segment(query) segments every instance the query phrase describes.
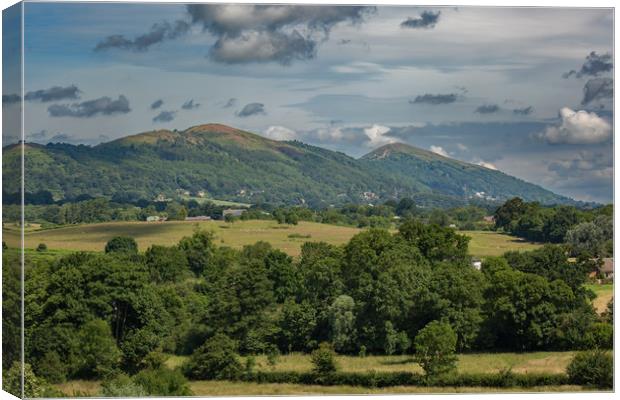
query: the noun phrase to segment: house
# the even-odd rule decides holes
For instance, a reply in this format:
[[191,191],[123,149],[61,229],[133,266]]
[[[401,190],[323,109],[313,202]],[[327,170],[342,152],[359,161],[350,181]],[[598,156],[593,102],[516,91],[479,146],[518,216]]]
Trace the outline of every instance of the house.
[[147,222],[158,222],[162,219],[159,216],[155,215],[153,216],[148,216],[146,219]]
[[242,215],[246,210],[244,209],[224,209],[222,213],[222,217],[224,218],[228,215],[230,215],[234,217],[238,217]]
[[203,190],[199,191],[196,193],[197,197],[204,198],[206,194],[205,191],[201,191]]
[[490,215],[491,216],[485,216],[483,217],[483,221],[489,223],[495,223],[495,219],[494,216]]
[[613,258],[604,258],[603,260],[603,264],[600,269],[600,272],[602,276],[606,279],[613,279],[614,275],[614,263]]
[[482,266],[482,262],[481,260],[476,258],[472,258],[471,263],[472,267],[479,271],[480,271]]
[[154,198],[153,201],[156,202],[168,202],[172,200],[171,198],[166,198],[164,194],[160,194]]
[[186,216],[185,221],[210,221],[212,217],[208,216],[194,216],[192,217],[187,217]]

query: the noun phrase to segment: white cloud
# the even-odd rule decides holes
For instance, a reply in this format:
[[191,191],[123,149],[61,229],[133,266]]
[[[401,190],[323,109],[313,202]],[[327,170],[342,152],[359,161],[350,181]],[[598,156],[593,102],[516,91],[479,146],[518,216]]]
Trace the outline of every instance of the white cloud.
[[476,165],[482,166],[482,167],[493,170],[497,170],[497,168],[494,164],[481,160],[477,162],[476,161]]
[[270,126],[264,131],[263,135],[268,138],[274,140],[280,141],[284,141],[293,140],[297,138],[297,134],[294,130],[281,126]]
[[390,128],[382,125],[375,124],[370,127],[364,129],[364,133],[368,138],[369,141],[365,144],[370,147],[374,147],[381,146],[386,144],[393,143],[397,141],[395,138],[387,136],[386,135],[390,130]]
[[465,145],[461,143],[457,143],[457,148],[461,151],[467,151],[468,149],[469,148]]
[[430,147],[430,151],[434,153],[438,154],[445,157],[449,157],[449,155],[447,151],[440,146],[431,145]]
[[542,133],[539,136],[551,144],[594,144],[606,142],[611,137],[612,129],[610,124],[593,112],[582,111],[575,111],[567,107],[560,109],[560,115],[562,120],[560,125],[549,127]]

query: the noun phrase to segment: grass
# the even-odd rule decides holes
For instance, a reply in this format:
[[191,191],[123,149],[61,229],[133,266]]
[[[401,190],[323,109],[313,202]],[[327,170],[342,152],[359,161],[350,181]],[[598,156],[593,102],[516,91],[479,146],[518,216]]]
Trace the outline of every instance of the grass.
[[526,240],[505,234],[491,231],[462,231],[458,233],[471,237],[469,248],[471,254],[478,257],[495,256],[500,256],[509,251],[526,251],[533,250],[542,246],[541,244],[526,241]]
[[614,294],[613,284],[590,284],[585,287],[591,290],[596,294],[596,298],[592,302],[593,306],[599,314],[603,313],[606,309],[609,302],[612,298]]
[[[481,393],[524,392],[523,388],[505,389],[482,387],[431,387],[399,386],[387,388],[368,388],[342,385],[338,386],[326,386],[291,384],[261,384],[250,382],[218,381],[190,381],[190,388],[195,396],[231,396],[242,395],[246,396],[265,395],[287,395],[334,394],[372,394],[445,393]],[[82,396],[99,396],[101,381],[74,380],[60,384],[53,385],[69,397]],[[527,392],[570,392],[581,391],[585,389],[579,386],[567,385],[563,386],[549,386],[528,388]]]
[[[50,250],[102,251],[107,241],[113,237],[121,235],[134,237],[137,241],[140,249],[144,250],[153,244],[164,245],[175,245],[182,237],[190,235],[197,227],[214,232],[217,238],[217,244],[237,248],[263,240],[293,256],[299,255],[301,245],[307,241],[323,241],[338,245],[346,243],[351,237],[361,230],[357,228],[307,222],[301,222],[297,225],[281,225],[271,220],[250,220],[227,223],[220,221],[203,221],[199,222],[171,221],[161,223],[133,222],[115,222],[69,226],[48,230],[30,230],[25,233],[26,247],[33,249],[40,243],[45,243]],[[470,246],[470,253],[477,257],[500,255],[509,250],[525,251],[537,248],[538,244],[531,243],[501,233],[486,231],[464,231],[460,233],[471,237]],[[10,247],[19,247],[19,231],[4,226],[4,239]]]
[[[563,373],[575,352],[567,352],[499,353],[461,354],[458,361],[458,371],[462,373],[489,373],[498,372],[511,368],[514,373]],[[378,372],[423,372],[419,365],[413,361],[412,357],[408,355],[376,356],[359,357],[338,355],[336,359],[339,369],[344,372],[367,372],[371,370]],[[256,368],[260,371],[285,371],[308,372],[313,368],[308,354],[294,353],[280,356],[275,366],[269,366],[266,356],[256,356]],[[178,367],[188,358],[184,356],[171,356],[165,363],[170,368]]]

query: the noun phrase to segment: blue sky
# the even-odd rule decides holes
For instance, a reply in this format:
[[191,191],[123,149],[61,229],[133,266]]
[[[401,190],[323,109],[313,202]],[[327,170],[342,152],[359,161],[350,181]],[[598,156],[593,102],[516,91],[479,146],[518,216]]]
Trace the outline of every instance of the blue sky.
[[[443,155],[497,169],[577,199],[609,202],[612,198],[613,161],[612,157],[613,13],[607,9],[356,7],[145,4],[109,4],[25,3],[25,132],[29,140],[45,143],[51,141],[93,144],[152,129],[183,129],[200,123],[221,122],[278,140],[296,139],[358,156],[384,144],[398,141],[438,152]],[[3,103],[5,111],[18,105]]]

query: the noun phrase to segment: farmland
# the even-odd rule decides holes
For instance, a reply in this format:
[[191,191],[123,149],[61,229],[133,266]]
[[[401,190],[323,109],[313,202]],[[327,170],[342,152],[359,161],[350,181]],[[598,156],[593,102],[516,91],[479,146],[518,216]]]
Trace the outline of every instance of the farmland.
[[[28,229],[25,234],[26,248],[35,248],[40,243],[45,243],[49,249],[92,251],[101,251],[109,239],[116,236],[130,236],[136,239],[140,249],[144,250],[153,244],[168,245],[176,243],[184,236],[190,235],[198,228],[213,232],[216,236],[218,245],[237,248],[260,241],[265,241],[293,256],[297,256],[303,243],[309,241],[322,241],[337,245],[345,243],[354,235],[361,230],[357,228],[307,222],[301,222],[297,225],[285,225],[269,220],[250,220],[231,223],[219,221],[187,222],[181,221],[171,221],[163,223],[129,222],[115,222],[69,226],[55,229],[39,230]],[[498,256],[509,250],[525,251],[535,249],[538,245],[507,235],[489,231],[463,231],[459,233],[472,237],[469,244],[470,252],[475,257]],[[19,231],[5,226],[4,239],[10,247],[19,246]]]

